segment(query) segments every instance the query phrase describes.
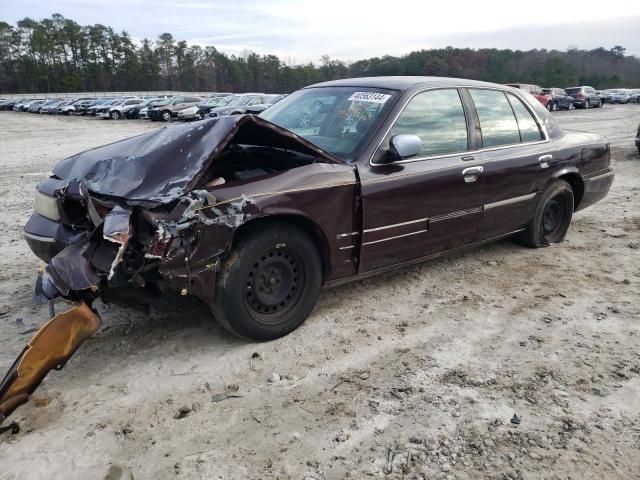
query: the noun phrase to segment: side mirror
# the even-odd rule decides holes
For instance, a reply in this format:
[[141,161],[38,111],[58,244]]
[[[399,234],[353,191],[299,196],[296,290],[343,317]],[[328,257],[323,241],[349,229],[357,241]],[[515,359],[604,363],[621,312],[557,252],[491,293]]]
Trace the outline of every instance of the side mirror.
[[408,134],[394,135],[390,140],[390,146],[387,157],[389,163],[394,161],[407,159],[416,156],[421,152],[422,146],[422,141],[419,136]]

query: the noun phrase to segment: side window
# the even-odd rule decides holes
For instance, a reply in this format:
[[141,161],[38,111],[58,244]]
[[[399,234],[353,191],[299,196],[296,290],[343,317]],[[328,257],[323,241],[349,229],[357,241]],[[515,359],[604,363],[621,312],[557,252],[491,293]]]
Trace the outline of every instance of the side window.
[[542,133],[535,119],[527,108],[522,102],[522,101],[512,94],[507,94],[512,107],[515,114],[519,129],[522,142],[538,141],[543,139]]
[[504,92],[493,90],[486,90],[468,89],[474,103],[479,118],[482,135],[483,146],[486,147],[516,144],[520,142],[520,135],[517,122],[510,104]]
[[434,90],[420,93],[413,97],[399,116],[391,131],[391,135],[406,134],[417,135],[422,141],[422,149],[419,156],[424,156],[462,152],[468,149],[467,134],[467,128],[463,106],[457,90],[453,89],[444,89],[442,90]]

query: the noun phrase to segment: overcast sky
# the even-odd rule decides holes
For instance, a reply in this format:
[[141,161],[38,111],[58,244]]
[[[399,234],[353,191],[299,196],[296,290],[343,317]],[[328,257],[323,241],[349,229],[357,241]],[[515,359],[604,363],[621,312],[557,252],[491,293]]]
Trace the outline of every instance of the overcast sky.
[[399,55],[415,50],[449,46],[478,48],[487,47],[521,49],[543,48],[564,50],[570,47],[585,48],[625,46],[628,54],[640,55],[640,0],[618,0],[611,3],[591,0],[563,1],[510,1],[484,0],[464,1],[388,0],[384,2],[375,0],[57,0],[0,0],[0,19],[12,23],[27,16],[39,20],[56,12],[84,24],[100,23],[127,32],[134,38],[155,38],[163,32],[171,32],[176,39],[204,45],[212,45],[226,53],[239,55],[248,49],[262,54],[272,53],[290,62],[316,61],[324,54],[347,61],[388,54]]

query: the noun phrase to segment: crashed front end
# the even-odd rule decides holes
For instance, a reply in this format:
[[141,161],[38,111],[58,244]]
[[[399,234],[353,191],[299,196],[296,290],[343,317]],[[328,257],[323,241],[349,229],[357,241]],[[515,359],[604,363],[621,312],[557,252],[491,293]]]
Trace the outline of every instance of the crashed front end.
[[341,163],[336,159],[292,133],[257,117],[246,115],[210,120],[194,125],[166,128],[83,152],[60,162],[49,177],[38,184],[34,212],[25,227],[25,238],[33,252],[47,264],[35,281],[34,296],[40,303],[61,298],[73,303],[76,307],[57,316],[39,330],[0,383],[0,424],[18,406],[26,401],[51,369],[61,368],[83,341],[98,330],[101,321],[91,306],[96,297],[108,302],[146,304],[168,291],[194,295],[211,305],[214,296],[216,276],[224,256],[230,249],[234,232],[243,223],[261,213],[256,203],[242,193],[236,198],[216,198],[216,189],[227,184],[235,185],[233,191],[248,191],[252,178],[274,176],[280,171],[312,163]]
[[[218,259],[229,242],[231,233],[228,228],[215,228],[216,222],[225,224],[225,220],[209,218],[204,208],[215,203],[215,197],[204,190],[192,191],[168,205],[142,207],[122,201],[98,197],[89,191],[86,182],[75,179],[71,181],[50,178],[40,183],[36,196],[35,211],[25,227],[25,238],[33,252],[47,264],[35,283],[34,294],[37,300],[44,302],[60,297],[73,301],[83,301],[90,304],[93,299],[101,296],[104,301],[146,303],[168,290],[194,294],[209,302]],[[202,252],[197,242],[204,234],[203,227],[216,230],[216,234],[206,246],[208,251]]]

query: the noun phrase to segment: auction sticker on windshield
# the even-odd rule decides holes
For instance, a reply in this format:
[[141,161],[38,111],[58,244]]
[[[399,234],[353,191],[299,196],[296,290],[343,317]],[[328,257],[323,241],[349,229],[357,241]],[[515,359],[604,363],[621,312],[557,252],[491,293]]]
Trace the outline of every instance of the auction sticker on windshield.
[[358,102],[365,102],[383,104],[391,97],[391,95],[374,92],[354,92],[348,100]]

